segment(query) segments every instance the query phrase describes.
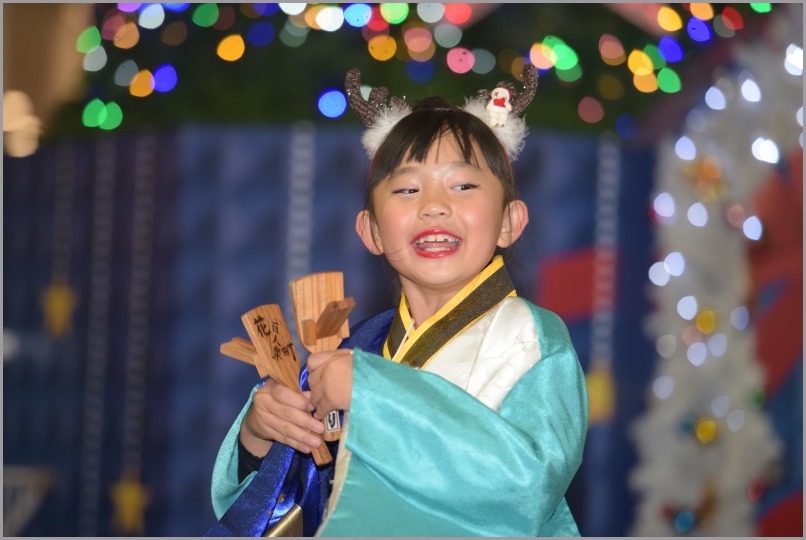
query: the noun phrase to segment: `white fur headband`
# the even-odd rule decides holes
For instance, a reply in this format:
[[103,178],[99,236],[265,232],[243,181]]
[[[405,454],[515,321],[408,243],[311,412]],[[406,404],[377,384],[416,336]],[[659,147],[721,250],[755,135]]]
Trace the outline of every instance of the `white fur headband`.
[[[494,90],[480,90],[476,97],[467,99],[461,109],[483,120],[497,136],[511,161],[515,160],[522,149],[527,131],[526,123],[520,115],[533,98],[537,87],[537,70],[532,64],[525,64],[522,74],[523,91],[517,95],[512,84],[501,81]],[[371,90],[367,100],[361,95],[360,72],[356,69],[352,69],[346,74],[345,85],[349,103],[368,127],[362,138],[362,142],[371,160],[380,145],[395,125],[403,118],[413,111],[403,98],[393,97],[387,106],[388,89],[384,87],[376,87]]]

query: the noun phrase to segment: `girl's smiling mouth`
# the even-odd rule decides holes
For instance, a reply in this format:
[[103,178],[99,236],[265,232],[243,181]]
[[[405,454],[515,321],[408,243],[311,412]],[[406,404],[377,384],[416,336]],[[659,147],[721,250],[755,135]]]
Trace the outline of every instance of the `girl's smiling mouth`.
[[415,249],[415,253],[425,258],[443,257],[451,254],[455,252],[462,241],[460,238],[443,230],[426,230],[415,237],[412,243]]

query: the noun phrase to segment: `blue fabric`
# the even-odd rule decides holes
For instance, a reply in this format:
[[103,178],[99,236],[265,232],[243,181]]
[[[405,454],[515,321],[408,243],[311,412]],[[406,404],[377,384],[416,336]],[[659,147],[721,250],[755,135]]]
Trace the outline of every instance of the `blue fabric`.
[[[274,526],[296,503],[302,508],[304,536],[312,536],[321,522],[331,487],[333,465],[318,468],[309,454],[302,454],[283,444],[274,443],[263,460],[260,469],[245,480],[235,500],[219,520],[205,535],[215,537],[230,536],[247,537],[262,536],[265,530]],[[341,347],[358,348],[380,352],[394,314],[395,309],[390,309],[355,326],[351,331],[351,336],[342,342]],[[305,367],[300,373],[300,387],[308,390],[307,371]],[[224,445],[233,446],[237,436],[237,430],[232,429]],[[214,477],[213,496],[214,500],[221,497]],[[328,444],[335,463],[337,443]],[[240,420],[249,404],[248,403],[233,427],[240,425]],[[276,502],[281,493],[285,496],[281,502]]]

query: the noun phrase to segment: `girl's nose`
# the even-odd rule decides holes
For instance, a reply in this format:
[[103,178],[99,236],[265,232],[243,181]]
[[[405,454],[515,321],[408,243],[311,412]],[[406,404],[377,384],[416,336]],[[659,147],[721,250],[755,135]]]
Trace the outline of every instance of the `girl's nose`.
[[423,201],[420,212],[420,216],[423,218],[430,218],[447,216],[450,211],[449,205],[448,205],[438,197],[430,197]]

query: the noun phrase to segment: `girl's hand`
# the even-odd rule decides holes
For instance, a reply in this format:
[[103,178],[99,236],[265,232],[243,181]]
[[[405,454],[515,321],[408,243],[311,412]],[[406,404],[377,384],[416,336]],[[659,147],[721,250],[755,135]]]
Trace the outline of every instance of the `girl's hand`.
[[264,385],[255,392],[252,403],[241,424],[240,437],[242,443],[254,456],[265,456],[273,441],[279,442],[307,454],[323,443],[318,435],[324,432],[324,424],[310,415],[314,408],[310,400],[310,392],[299,393],[271,380],[267,380]]
[[351,349],[339,349],[334,351],[325,351],[311,354],[307,361],[307,367],[309,372],[308,381],[311,388],[311,401],[315,409],[315,415],[316,419],[323,419],[331,410],[349,410],[350,406],[353,378],[353,358]]

